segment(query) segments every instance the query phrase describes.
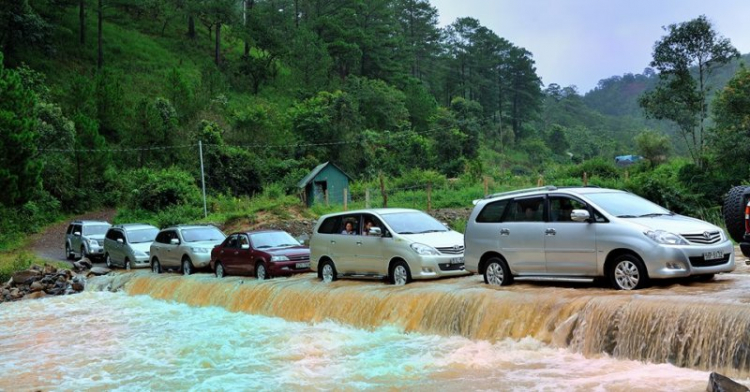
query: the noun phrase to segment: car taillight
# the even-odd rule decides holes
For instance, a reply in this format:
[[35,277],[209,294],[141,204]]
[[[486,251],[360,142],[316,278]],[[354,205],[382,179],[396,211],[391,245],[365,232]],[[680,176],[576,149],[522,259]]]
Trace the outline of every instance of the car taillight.
[[745,224],[745,231],[746,233],[750,233],[750,221],[749,223],[750,217],[750,202],[746,205],[745,212],[744,220]]

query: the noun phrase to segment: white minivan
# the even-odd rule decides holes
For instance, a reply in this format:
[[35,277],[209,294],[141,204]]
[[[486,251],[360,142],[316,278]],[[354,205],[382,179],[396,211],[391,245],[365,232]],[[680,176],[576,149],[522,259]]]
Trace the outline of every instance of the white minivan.
[[467,275],[464,265],[464,252],[463,235],[450,229],[427,214],[418,210],[394,208],[360,210],[324,215],[317,222],[310,242],[311,268],[317,272],[319,278],[325,282],[330,282],[340,277],[357,277],[388,278],[392,284],[403,285],[414,279],[429,279],[447,276]]

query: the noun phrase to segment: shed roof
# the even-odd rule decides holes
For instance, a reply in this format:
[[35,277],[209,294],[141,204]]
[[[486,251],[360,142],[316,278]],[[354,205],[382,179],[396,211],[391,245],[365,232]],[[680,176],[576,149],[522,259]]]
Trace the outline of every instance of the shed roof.
[[321,164],[317,166],[307,175],[303,179],[298,182],[297,187],[299,188],[303,188],[313,180],[326,166],[331,165],[343,174],[350,180],[354,179],[339,167],[329,161],[326,162]]

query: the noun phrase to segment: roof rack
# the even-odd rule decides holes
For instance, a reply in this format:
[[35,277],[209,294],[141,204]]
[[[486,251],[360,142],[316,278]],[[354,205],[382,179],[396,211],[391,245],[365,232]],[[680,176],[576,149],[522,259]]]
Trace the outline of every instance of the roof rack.
[[518,190],[503,192],[487,195],[482,199],[488,199],[503,196],[518,194],[533,192],[538,191],[553,191],[559,189],[555,186],[544,186],[542,187],[530,188]]

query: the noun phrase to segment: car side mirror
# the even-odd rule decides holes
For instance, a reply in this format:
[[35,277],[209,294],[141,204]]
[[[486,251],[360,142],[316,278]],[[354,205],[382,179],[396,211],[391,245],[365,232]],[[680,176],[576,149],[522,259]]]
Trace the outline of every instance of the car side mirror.
[[180,240],[176,238],[172,238],[170,241],[170,244],[174,245],[178,245],[180,244]]
[[246,250],[250,248],[249,244],[242,244],[241,247],[241,249],[245,249]]
[[74,236],[81,236],[81,232],[74,232],[74,234],[73,232]]
[[124,243],[124,240],[121,238],[117,238],[117,243],[122,244]]
[[588,211],[587,210],[579,209],[574,209],[571,214],[571,220],[577,222],[586,222],[590,220],[590,215]]
[[378,227],[371,227],[368,233],[371,236],[382,237],[382,232],[380,228]]

